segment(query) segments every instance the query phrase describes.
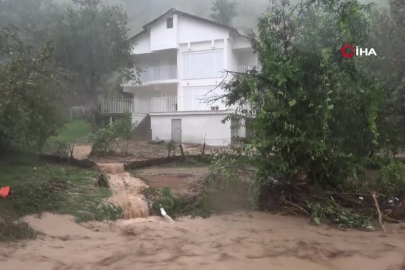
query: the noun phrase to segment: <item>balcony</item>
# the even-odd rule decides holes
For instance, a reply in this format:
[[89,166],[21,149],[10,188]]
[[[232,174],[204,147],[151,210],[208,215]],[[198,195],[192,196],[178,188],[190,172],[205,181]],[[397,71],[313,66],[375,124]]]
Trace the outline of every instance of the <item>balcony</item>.
[[255,66],[251,65],[241,65],[243,66],[238,66],[238,71],[236,72],[241,73],[246,73],[246,72],[255,68]]
[[[152,67],[142,68],[141,66],[140,81],[144,84],[149,84],[157,82],[157,83],[167,81],[173,80],[177,80],[178,78],[178,67],[176,66],[160,66],[158,67]],[[130,83],[131,85],[131,80],[129,83],[127,80],[123,79],[123,84],[127,84]]]
[[156,112],[156,113],[163,112],[190,111],[219,111],[229,109],[225,105],[221,100],[207,103],[207,96],[203,96],[181,97],[174,96],[170,97],[154,97],[147,101],[143,100],[143,101],[138,100],[134,102],[134,99],[114,99],[108,100],[100,99],[101,111],[102,114],[122,114],[128,110],[133,113],[137,113],[146,114]]
[[159,67],[153,67],[145,68],[141,74],[141,82],[149,82],[154,81],[171,80],[178,79],[178,70],[177,66],[161,66]]
[[188,111],[211,111],[226,110],[226,106],[219,100],[211,103],[211,102],[207,103],[207,99],[210,97],[202,96],[197,96],[187,97],[181,96],[183,97],[155,97],[151,99],[151,112],[165,112]]
[[125,113],[125,111],[133,112],[133,99],[129,98],[121,99],[111,99],[107,100],[103,98],[99,98],[99,102],[101,106],[101,113],[104,114],[121,114]]

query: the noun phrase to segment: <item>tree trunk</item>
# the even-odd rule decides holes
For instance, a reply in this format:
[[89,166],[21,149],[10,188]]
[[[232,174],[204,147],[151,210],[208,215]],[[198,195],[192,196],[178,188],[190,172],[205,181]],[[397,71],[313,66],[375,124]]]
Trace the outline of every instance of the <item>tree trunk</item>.
[[128,149],[129,139],[127,139],[126,142],[126,149],[125,156],[129,155],[128,154]]

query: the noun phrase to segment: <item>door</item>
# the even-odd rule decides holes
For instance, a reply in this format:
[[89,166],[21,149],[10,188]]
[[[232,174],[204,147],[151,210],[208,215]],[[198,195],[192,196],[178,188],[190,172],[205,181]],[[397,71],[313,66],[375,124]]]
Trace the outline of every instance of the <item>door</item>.
[[231,145],[235,145],[237,141],[238,140],[236,140],[239,135],[240,125],[240,119],[235,118],[231,118]]
[[181,127],[181,119],[172,119],[171,122],[171,133],[172,141],[174,141],[176,143],[181,143],[182,138]]

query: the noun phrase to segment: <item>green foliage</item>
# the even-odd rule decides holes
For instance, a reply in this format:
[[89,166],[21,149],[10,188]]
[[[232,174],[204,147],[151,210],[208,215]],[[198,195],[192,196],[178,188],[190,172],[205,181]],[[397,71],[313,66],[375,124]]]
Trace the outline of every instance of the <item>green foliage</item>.
[[136,67],[136,60],[131,54],[132,45],[128,35],[128,19],[126,14],[122,7],[113,5],[111,6],[104,5],[101,0],[73,0],[74,6],[70,6],[58,11],[54,14],[52,23],[49,26],[49,34],[55,41],[55,51],[56,59],[65,67],[75,74],[91,98],[91,105],[95,108],[97,101],[97,94],[101,86],[111,74],[117,73],[128,80],[137,80],[137,76],[139,71]]
[[234,1],[232,2],[228,2],[228,0],[216,0],[213,4],[212,8],[211,9],[212,13],[210,15],[211,19],[219,23],[227,25],[231,25],[233,20],[238,14],[236,10],[238,5],[238,3]]
[[321,221],[325,219],[329,219],[332,223],[337,224],[341,227],[352,228],[360,228],[365,229],[366,227],[371,225],[371,216],[366,214],[349,209],[343,207],[339,205],[332,200],[327,204],[316,203],[308,206],[311,210],[311,220],[315,225],[320,225]]
[[148,201],[148,205],[150,209],[152,214],[160,215],[160,208],[164,209],[168,215],[174,218],[182,215],[191,214],[193,210],[191,206],[191,198],[184,196],[179,196],[173,195],[168,187],[162,188],[149,188],[143,192]]
[[[290,6],[289,1],[281,1],[280,5],[272,8],[259,19],[259,36],[252,36],[252,44],[258,54],[262,67],[249,74],[238,75],[230,82],[223,85],[231,94],[227,94],[228,104],[240,104],[239,113],[244,117],[255,115],[250,125],[255,134],[252,140],[245,142],[245,151],[250,153],[253,148],[259,152],[259,156],[252,155],[259,170],[258,178],[270,175],[288,180],[301,171],[308,172],[309,179],[324,186],[338,187],[343,180],[355,176],[362,164],[361,159],[378,150],[377,140],[379,135],[376,124],[380,106],[384,100],[384,96],[373,79],[355,68],[355,59],[344,59],[340,52],[341,46],[347,43],[360,44],[365,40],[368,27],[365,11],[370,8],[353,1],[322,2],[316,5],[311,1],[307,1],[301,6]],[[248,111],[242,105],[249,104],[252,109]],[[281,22],[285,27],[277,27]],[[274,157],[268,156],[273,153]]]
[[23,144],[28,150],[31,146],[41,151],[42,146],[49,137],[56,134],[59,129],[63,126],[64,122],[61,108],[63,108],[62,95],[66,92],[60,80],[68,74],[57,65],[53,60],[53,48],[51,43],[47,42],[41,48],[37,48],[31,43],[22,41],[19,36],[18,30],[11,26],[0,30],[0,55],[4,56],[5,60],[0,66],[0,148],[9,148],[16,144]]
[[[98,173],[90,171],[67,166],[52,165],[48,165],[39,160],[29,156],[9,156],[8,158],[0,161],[0,187],[9,185],[14,193],[9,195],[6,199],[0,200],[0,214],[2,221],[0,221],[0,240],[10,240],[36,237],[36,233],[25,224],[18,223],[16,220],[27,215],[38,214],[45,212],[73,215],[78,223],[93,220],[115,220],[122,217],[122,209],[113,205],[105,204],[105,199],[112,195],[109,189],[95,187],[94,184]],[[5,233],[10,233],[9,237],[4,237]],[[3,229],[7,230],[3,235]]]
[[[358,209],[358,200],[350,198],[329,198],[322,196],[323,200],[319,202],[316,198],[322,190],[343,193],[360,183],[363,191],[369,193],[374,188],[379,191],[401,189],[405,171],[400,163],[386,165],[384,160],[375,160],[381,167],[378,184],[372,181],[363,184],[360,180],[371,158],[382,151],[395,152],[393,144],[400,141],[401,134],[396,132],[389,119],[390,95],[381,88],[385,85],[369,72],[367,61],[357,57],[345,59],[340,51],[344,44],[363,45],[370,41],[373,31],[370,22],[372,5],[362,5],[357,0],[341,1],[305,1],[301,4],[294,6],[288,1],[283,0],[258,19],[259,35],[252,34],[252,43],[261,64],[260,68],[245,74],[233,73],[233,78],[221,86],[226,89],[227,105],[238,105],[237,115],[248,120],[246,127],[252,131],[252,137],[242,140],[242,146],[235,152],[243,161],[238,163],[238,158],[227,156],[215,160],[212,175],[220,174],[219,181],[226,185],[235,181],[236,171],[250,166],[253,170],[253,181],[250,187],[250,194],[255,207],[262,207],[270,198],[273,204],[279,205],[281,200],[287,200],[311,213],[314,221],[333,216],[342,225],[350,227],[363,227],[370,223],[370,214],[364,209]],[[309,191],[294,188],[297,181],[304,181]],[[304,173],[306,177],[302,180],[297,179]],[[275,187],[277,182],[283,192]]]
[[75,120],[66,124],[55,137],[51,137],[51,140],[67,143],[73,143],[82,141],[86,141],[87,138],[91,132],[91,124],[88,122],[84,120]]
[[33,41],[42,42],[36,37],[35,33],[42,30],[46,25],[47,22],[50,18],[52,13],[58,7],[53,4],[51,0],[4,0],[0,2],[0,28],[6,26],[10,24],[14,25],[20,29],[23,35],[23,38],[29,40]]
[[112,124],[107,126],[100,129],[94,133],[90,134],[89,139],[92,144],[92,151],[98,152],[97,151],[105,153],[110,150],[111,144],[119,138],[125,139],[126,143],[126,156],[128,151],[128,143],[134,132],[137,124],[132,123],[132,115],[128,110],[124,115],[123,119],[117,121]]
[[123,210],[119,207],[115,205],[103,203],[99,205],[92,205],[89,207],[87,207],[86,211],[80,210],[76,211],[75,213],[75,217],[76,217],[75,221],[79,223],[93,221],[118,220],[117,219],[123,218]]
[[24,240],[29,239],[36,239],[39,233],[37,232],[33,229],[26,223],[21,221],[13,221],[8,220],[4,221],[0,221],[0,242]]
[[125,139],[126,143],[125,154],[126,156],[128,153],[128,144],[135,131],[137,124],[138,123],[132,123],[132,116],[130,112],[126,111],[122,120],[118,121],[115,125],[116,132],[119,137]]
[[106,127],[101,128],[94,133],[90,133],[89,140],[92,144],[92,153],[96,152],[100,152],[105,153],[110,149],[112,143],[116,141],[119,137],[119,134],[115,124],[111,125],[107,125]]
[[405,20],[404,5],[403,1],[397,0],[390,0],[388,8],[378,10],[374,10],[370,17],[371,32],[372,34],[368,43],[369,47],[373,47],[377,53],[377,57],[368,57],[361,67],[379,80],[387,99],[382,116],[378,122],[381,127],[381,136],[379,141],[387,153],[395,155],[399,149],[405,147],[405,137],[401,135],[405,132],[405,120],[404,116],[405,112],[405,98],[404,100],[405,86],[404,81],[405,55],[402,48],[405,44],[405,38],[403,34],[403,30],[405,26]]
[[405,166],[400,160],[391,159],[387,165],[381,167],[377,172],[377,187],[379,191],[385,194],[390,195],[398,195],[398,192],[405,190]]

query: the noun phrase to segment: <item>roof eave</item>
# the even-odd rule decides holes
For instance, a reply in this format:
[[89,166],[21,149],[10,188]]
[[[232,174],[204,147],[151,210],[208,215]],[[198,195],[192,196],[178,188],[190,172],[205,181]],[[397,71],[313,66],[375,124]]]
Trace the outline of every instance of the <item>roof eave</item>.
[[219,27],[227,29],[235,33],[239,36],[247,39],[251,39],[250,38],[246,36],[241,34],[238,30],[233,27],[223,24],[207,19],[194,15],[171,8],[171,9],[166,12],[160,16],[156,18],[150,22],[144,25],[142,31],[131,38],[129,39],[131,40],[135,39],[141,35],[147,32],[149,27],[156,22],[170,13],[174,14],[178,14],[194,19],[207,23],[215,25]]

